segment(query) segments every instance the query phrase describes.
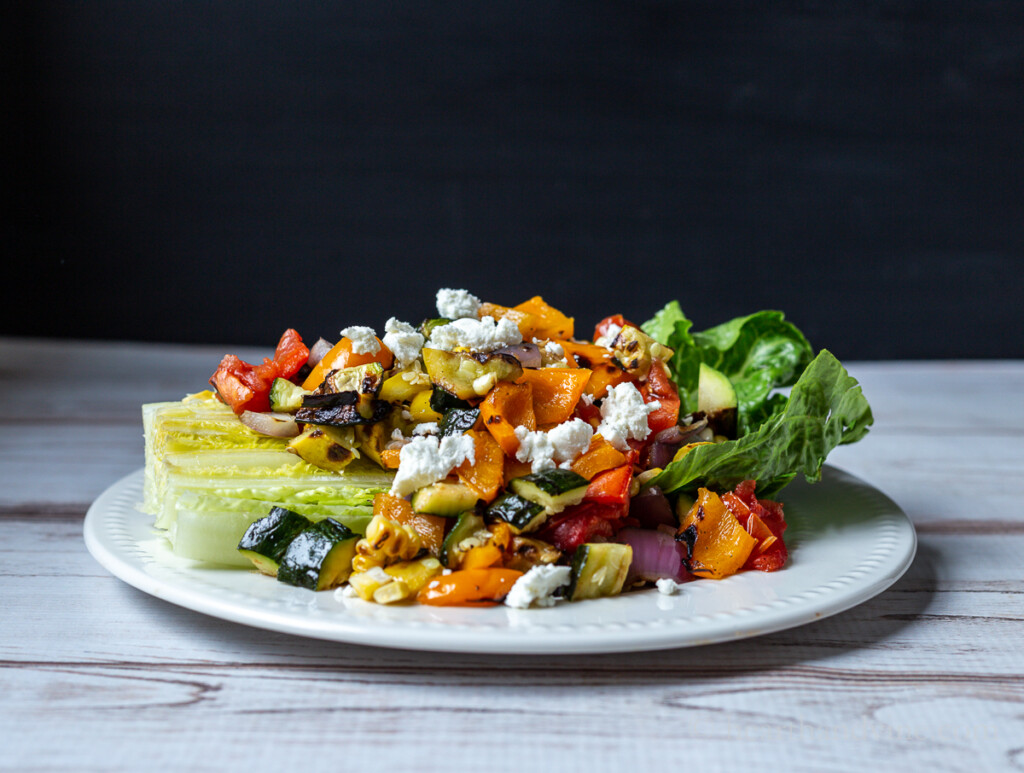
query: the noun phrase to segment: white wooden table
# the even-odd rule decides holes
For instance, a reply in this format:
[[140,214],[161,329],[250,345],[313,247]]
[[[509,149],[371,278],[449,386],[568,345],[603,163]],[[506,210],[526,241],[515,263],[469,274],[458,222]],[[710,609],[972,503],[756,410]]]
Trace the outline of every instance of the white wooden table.
[[775,635],[700,648],[624,655],[504,657],[433,654],[336,644],[269,633],[202,616],[145,595],[112,577],[87,554],[81,534],[86,507],[106,486],[142,465],[140,403],[181,397],[202,387],[226,348],[28,341],[0,341],[0,770],[225,770],[238,768],[364,770],[725,770],[992,770],[1024,767],[1024,363],[855,363],[851,367],[876,411],[876,427],[863,443],[838,449],[829,461],[873,483],[900,504],[917,526],[920,542],[917,559],[903,579],[882,596],[832,618]]

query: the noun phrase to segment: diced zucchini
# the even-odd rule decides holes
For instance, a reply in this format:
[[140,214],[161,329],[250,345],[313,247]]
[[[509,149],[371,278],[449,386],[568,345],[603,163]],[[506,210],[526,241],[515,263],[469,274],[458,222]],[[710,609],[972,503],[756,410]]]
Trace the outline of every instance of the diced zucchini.
[[307,424],[301,434],[289,441],[287,449],[309,463],[326,470],[339,472],[360,455],[355,449],[356,439],[351,429],[338,428],[331,426],[322,426]]
[[459,398],[439,386],[435,386],[432,391],[429,398],[429,408],[438,414],[442,418],[450,409],[457,408],[467,409],[472,407],[468,401]]
[[626,544],[610,543],[589,543],[579,546],[573,557],[570,584],[566,592],[568,599],[572,601],[617,595],[621,592],[632,560],[632,547]]
[[556,468],[514,479],[509,483],[509,487],[518,495],[544,507],[548,515],[559,512],[566,507],[577,504],[583,499],[589,484],[587,480],[572,470]]
[[460,435],[466,431],[472,429],[478,421],[480,416],[480,410],[476,408],[460,409],[462,408],[452,408],[445,414],[443,419],[439,425],[439,432],[441,436],[456,435]]
[[535,530],[541,526],[547,519],[548,513],[543,505],[530,501],[515,493],[506,492],[491,504],[487,511],[488,516],[506,522],[514,533],[519,534]]
[[429,339],[434,329],[444,325],[450,324],[452,320],[448,318],[441,317],[439,318],[429,318],[424,320],[420,325],[419,332],[423,335],[425,339]]
[[433,383],[462,400],[481,397],[487,394],[498,381],[514,381],[522,375],[522,366],[518,360],[510,354],[498,353],[489,354],[468,352],[450,352],[437,349],[423,349],[423,355],[425,368]]
[[238,551],[251,560],[259,572],[276,577],[282,559],[291,543],[303,530],[311,525],[311,521],[302,515],[281,507],[274,507],[267,516],[254,522],[248,527],[238,545]]
[[302,400],[304,396],[311,393],[299,386],[284,378],[276,378],[273,383],[269,395],[271,411],[293,413],[302,407]]
[[281,560],[277,578],[284,583],[313,590],[323,590],[335,587],[346,581],[352,570],[352,562],[360,536],[333,519],[327,518],[307,527],[293,539]]
[[698,410],[704,413],[709,425],[714,433],[729,438],[736,438],[737,409],[738,401],[734,387],[726,375],[702,362],[699,367],[697,400]]
[[415,512],[448,517],[455,517],[464,512],[473,508],[478,500],[478,495],[462,482],[440,481],[419,489],[412,495],[411,500],[412,507]]
[[470,510],[459,515],[458,519],[443,541],[440,551],[439,559],[443,566],[455,568],[460,557],[458,546],[462,541],[470,537],[477,532],[485,528],[483,518]]
[[425,374],[414,374],[427,383],[421,383],[416,377],[410,378],[405,377],[413,374],[407,371],[401,371],[385,379],[378,395],[379,399],[392,403],[408,403],[419,393],[432,388]]

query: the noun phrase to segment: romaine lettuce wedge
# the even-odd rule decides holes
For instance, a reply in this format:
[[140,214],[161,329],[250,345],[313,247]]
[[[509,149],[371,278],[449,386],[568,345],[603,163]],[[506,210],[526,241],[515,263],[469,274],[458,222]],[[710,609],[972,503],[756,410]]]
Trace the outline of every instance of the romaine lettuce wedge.
[[823,349],[803,371],[784,403],[754,430],[736,440],[697,446],[680,459],[669,464],[651,483],[666,491],[693,490],[699,485],[721,491],[731,489],[744,480],[753,479],[758,482],[758,496],[769,496],[778,491],[801,472],[811,482],[820,479],[822,465],[828,455],[837,445],[855,442],[865,435],[873,421],[871,410],[858,383],[829,351]]

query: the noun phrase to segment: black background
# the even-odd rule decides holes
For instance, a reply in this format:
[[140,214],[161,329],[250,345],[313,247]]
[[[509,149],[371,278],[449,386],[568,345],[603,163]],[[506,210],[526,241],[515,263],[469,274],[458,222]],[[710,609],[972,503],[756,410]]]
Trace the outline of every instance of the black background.
[[414,322],[430,313],[437,286],[465,287],[487,300],[511,305],[537,293],[576,317],[581,334],[603,315],[619,311],[639,322],[676,297],[699,329],[759,308],[783,308],[813,342],[845,358],[1024,357],[1019,296],[1024,288],[1024,4],[1017,2],[560,2],[181,2],[92,0],[86,3],[8,5],[3,30],[4,172],[13,205],[5,216],[6,287],[2,334],[272,345],[285,326],[296,326],[309,340],[355,323],[381,328],[391,314]]

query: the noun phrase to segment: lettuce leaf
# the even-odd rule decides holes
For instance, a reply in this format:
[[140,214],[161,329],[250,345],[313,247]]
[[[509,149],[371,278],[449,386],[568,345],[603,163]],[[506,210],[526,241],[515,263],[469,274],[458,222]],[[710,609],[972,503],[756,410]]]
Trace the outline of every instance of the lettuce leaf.
[[691,332],[692,323],[685,317],[677,301],[672,301],[641,326],[644,331],[675,351],[669,364],[679,389],[683,413],[696,411],[699,367],[702,362],[726,375],[737,392],[738,429],[740,437],[755,428],[782,405],[785,398],[774,390],[792,385],[813,356],[813,350],[803,334],[778,311],[762,311],[735,319],[701,332]]
[[855,442],[864,436],[873,422],[871,410],[858,383],[829,351],[823,349],[801,374],[784,405],[770,416],[753,431],[735,440],[697,446],[679,460],[671,463],[651,482],[666,491],[693,490],[699,485],[718,490],[729,490],[745,479],[758,480],[758,496],[769,496],[777,492],[801,472],[811,483],[820,479],[822,466],[827,456],[837,445]]

